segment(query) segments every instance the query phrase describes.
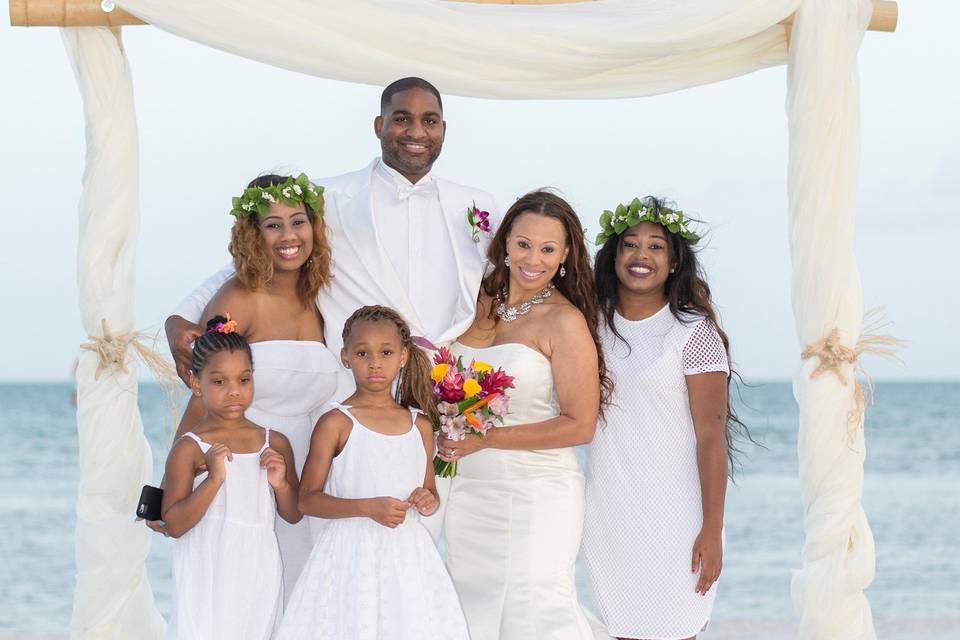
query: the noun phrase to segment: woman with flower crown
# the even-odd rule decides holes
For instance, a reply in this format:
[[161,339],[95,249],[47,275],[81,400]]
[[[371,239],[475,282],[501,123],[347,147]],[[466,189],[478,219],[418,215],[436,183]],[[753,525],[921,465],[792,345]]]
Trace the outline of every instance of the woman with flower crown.
[[507,212],[488,249],[491,268],[483,281],[474,322],[450,349],[467,364],[474,359],[507,371],[515,378],[508,411],[502,426],[490,429],[482,439],[472,434],[461,440],[437,439],[440,457],[457,463],[445,517],[446,560],[465,613],[472,640],[514,640],[536,638],[584,640],[607,636],[578,604],[573,570],[581,539],[584,503],[584,478],[573,449],[592,440],[601,401],[609,389],[597,332],[596,298],[580,221],[568,202],[550,192],[539,191],[522,196]]
[[682,213],[659,199],[648,197],[603,213],[594,270],[600,307],[602,352],[617,386],[588,452],[585,524],[583,550],[588,579],[595,604],[611,634],[622,639],[693,639],[709,622],[722,562],[722,528],[729,450],[728,430],[742,427],[730,408],[728,397],[729,371],[727,338],[720,327],[693,245],[700,239]]
[[[202,323],[217,315],[230,316],[237,332],[251,345],[256,393],[246,415],[249,420],[284,434],[291,444],[297,476],[302,471],[314,423],[343,385],[349,382],[337,358],[324,344],[323,319],[316,303],[317,291],[329,282],[331,255],[324,226],[322,188],[312,185],[304,174],[297,176],[263,175],[250,182],[242,195],[233,199],[234,222],[229,247],[236,272],[210,301],[203,314]],[[276,529],[283,565],[284,596],[288,598],[314,544],[308,517],[294,525],[277,518]],[[180,424],[177,437],[190,430],[203,414],[201,404],[192,397]]]

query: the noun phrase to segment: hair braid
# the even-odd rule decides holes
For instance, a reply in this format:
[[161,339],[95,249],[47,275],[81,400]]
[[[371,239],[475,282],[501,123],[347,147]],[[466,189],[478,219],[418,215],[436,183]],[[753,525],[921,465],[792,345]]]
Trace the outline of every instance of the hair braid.
[[223,316],[216,316],[207,322],[207,332],[195,340],[192,352],[191,370],[195,376],[199,376],[200,372],[213,354],[223,351],[245,351],[253,368],[253,361],[251,348],[243,336],[235,332],[221,333],[214,328],[219,324],[227,323],[228,319]]
[[413,342],[409,326],[399,313],[388,307],[377,305],[369,305],[356,310],[345,322],[342,334],[343,343],[347,344],[348,339],[355,325],[364,322],[391,322],[395,327],[401,340],[401,347],[408,350],[407,364],[400,370],[396,384],[396,401],[402,406],[420,409],[434,422],[437,420],[436,409],[430,377],[431,368],[429,356]]

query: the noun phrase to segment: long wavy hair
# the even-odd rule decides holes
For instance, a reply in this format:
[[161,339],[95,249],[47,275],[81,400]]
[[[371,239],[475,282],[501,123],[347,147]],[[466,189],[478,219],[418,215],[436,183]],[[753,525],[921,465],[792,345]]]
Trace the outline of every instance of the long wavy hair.
[[[613,383],[607,371],[598,332],[598,308],[593,276],[581,221],[571,205],[559,196],[545,188],[529,193],[518,199],[505,214],[489,246],[487,254],[491,266],[481,285],[483,293],[494,299],[509,288],[509,268],[503,263],[507,253],[506,245],[507,239],[517,218],[524,213],[533,213],[557,220],[564,226],[568,255],[563,264],[567,271],[563,278],[557,272],[552,280],[557,290],[567,298],[584,316],[597,349],[601,398],[600,412],[607,405],[613,389]],[[499,321],[492,303],[488,317],[495,323]]]
[[[667,241],[669,263],[674,270],[668,276],[664,286],[664,292],[671,312],[680,322],[689,323],[689,313],[705,318],[718,333],[730,362],[729,339],[720,324],[706,276],[693,245],[686,239],[661,226]],[[607,327],[615,337],[631,347],[616,328],[615,318],[620,302],[620,285],[616,270],[616,262],[622,247],[623,233],[609,237],[596,254],[594,264],[595,284],[600,312]],[[740,376],[730,364],[727,385],[726,441],[731,473],[738,467],[737,455],[741,452],[737,444],[740,440],[755,443],[746,425],[737,416],[730,400],[730,389],[732,381]],[[661,208],[676,208],[674,203],[652,196],[647,196],[641,199],[644,206],[660,212]]]
[[[234,260],[234,266],[238,279],[247,289],[254,290],[262,288],[273,278],[274,272],[273,258],[264,245],[259,216],[253,214],[237,218],[232,228],[228,249]],[[304,202],[304,206],[313,231],[313,249],[306,262],[301,266],[296,288],[297,295],[306,308],[313,304],[318,291],[329,282],[331,270],[331,253],[323,217],[323,200],[322,195],[317,210]],[[270,174],[253,179],[246,188],[259,187],[263,188],[285,183],[289,176]]]
[[396,402],[405,407],[413,407],[422,410],[435,425],[439,420],[430,377],[432,367],[429,356],[413,342],[409,326],[399,313],[391,308],[379,305],[370,305],[359,308],[346,320],[342,332],[343,345],[347,345],[351,334],[356,325],[366,322],[385,322],[393,325],[399,334],[402,349],[406,348],[408,352],[407,362],[400,370],[396,386]]

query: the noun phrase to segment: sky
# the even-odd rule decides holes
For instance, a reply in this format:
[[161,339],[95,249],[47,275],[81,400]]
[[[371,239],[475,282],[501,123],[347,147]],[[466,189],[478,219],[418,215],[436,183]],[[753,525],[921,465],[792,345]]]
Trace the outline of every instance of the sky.
[[[656,97],[600,101],[499,101],[444,96],[447,139],[434,172],[448,179],[491,191],[504,211],[517,196],[541,186],[555,186],[574,205],[593,237],[600,212],[639,195],[654,194],[673,198],[681,208],[708,223],[711,238],[701,254],[731,347],[734,365],[747,380],[787,379],[798,370],[799,352],[790,303],[786,202],[786,68],[778,67],[728,81]],[[136,328],[155,332],[177,300],[228,261],[229,202],[252,177],[267,171],[305,172],[318,178],[361,168],[380,152],[372,127],[381,88],[326,80],[285,71],[191,43],[151,27],[124,28],[124,40],[133,75],[141,154],[141,222],[137,261]],[[877,380],[960,379],[960,340],[955,336],[960,307],[952,273],[960,225],[960,90],[957,86],[960,45],[953,32],[960,19],[960,7],[953,2],[900,1],[901,21],[896,34],[868,33],[860,55],[863,144],[856,249],[867,308],[884,308],[889,332],[906,342],[897,362],[866,356],[866,370]],[[78,345],[86,339],[80,323],[76,286],[77,205],[84,160],[84,124],[78,90],[57,29],[4,26],[0,28],[0,172],[6,184],[0,239],[0,267],[5,311],[0,312],[0,382],[68,380]]]

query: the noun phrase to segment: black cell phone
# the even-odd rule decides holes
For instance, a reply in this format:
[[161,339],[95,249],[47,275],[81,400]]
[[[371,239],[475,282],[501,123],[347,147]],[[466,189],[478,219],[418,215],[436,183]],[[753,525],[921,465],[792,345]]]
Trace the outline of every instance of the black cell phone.
[[161,506],[163,491],[162,489],[148,485],[144,485],[142,489],[136,512],[136,517],[151,521],[162,520]]

